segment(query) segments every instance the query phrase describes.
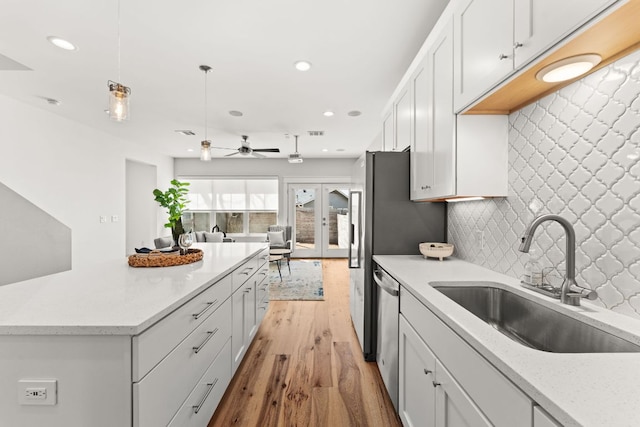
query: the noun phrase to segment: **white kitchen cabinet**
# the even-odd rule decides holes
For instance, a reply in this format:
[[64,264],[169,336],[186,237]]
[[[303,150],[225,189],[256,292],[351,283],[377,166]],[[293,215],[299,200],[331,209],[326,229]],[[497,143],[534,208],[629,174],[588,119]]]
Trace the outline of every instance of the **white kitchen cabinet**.
[[414,123],[411,150],[411,200],[422,200],[442,197],[456,194],[456,147],[455,116],[453,110],[453,33],[451,19],[449,22],[434,40],[421,64],[412,77],[413,113]]
[[408,323],[404,317],[400,315],[399,324],[399,389],[398,412],[405,427],[435,427],[435,414],[436,392],[433,383],[435,381],[436,359],[432,352]]
[[557,42],[611,4],[618,0],[514,0],[514,68],[520,68],[551,46]]
[[455,90],[455,110],[459,111],[469,104],[513,71],[513,0],[465,0],[460,2],[458,9],[454,12],[455,54],[454,86]]
[[411,97],[410,88],[406,87],[401,93],[394,104],[395,125],[394,129],[395,133],[394,143],[392,147],[391,151],[402,151],[411,145],[411,132],[412,120]]
[[464,426],[477,427],[492,425],[473,401],[455,380],[404,317],[400,315],[400,347],[399,352],[400,368],[399,408],[400,416],[405,426],[426,427],[460,427]]
[[[427,349],[422,348],[422,359],[428,361],[432,358],[436,359],[433,379],[436,390],[435,418],[437,426],[488,426],[507,427],[516,426],[523,427],[532,426],[533,410],[533,401],[480,355],[407,290],[401,285],[400,296],[401,310],[400,333],[400,390],[405,389],[406,384],[418,381],[404,372],[403,337],[412,337],[413,342],[422,340]],[[408,406],[400,397],[399,408],[417,408],[417,402]],[[422,421],[419,411],[410,411],[410,417]],[[430,404],[425,397],[421,403],[426,406]],[[415,367],[412,375],[417,375]],[[414,344],[412,348],[421,348]],[[411,334],[411,327],[415,334]],[[424,368],[430,370],[429,365]]]
[[462,0],[454,13],[456,46],[455,51],[455,91],[454,102],[456,113],[463,110],[516,71],[523,68],[531,61],[612,4],[618,0],[569,0],[560,2],[553,0]]

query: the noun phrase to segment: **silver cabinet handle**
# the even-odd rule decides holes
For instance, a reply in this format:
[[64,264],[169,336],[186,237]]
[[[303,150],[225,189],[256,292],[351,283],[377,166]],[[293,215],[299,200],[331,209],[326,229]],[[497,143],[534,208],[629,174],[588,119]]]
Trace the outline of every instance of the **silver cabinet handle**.
[[423,186],[421,186],[421,188],[422,190],[431,189],[431,186],[427,185]]
[[426,375],[427,375],[431,373],[432,373],[432,371],[427,369],[424,369],[425,376]]
[[432,381],[433,387],[436,387],[441,385],[442,384],[435,381]]
[[192,348],[196,354],[200,351],[202,350],[202,349],[217,332],[220,329],[216,328],[212,331],[207,331],[208,336],[205,339],[199,346],[195,347]]
[[498,58],[500,60],[504,60],[509,58],[509,55],[506,55],[501,53]]
[[247,288],[243,291],[246,293],[247,293],[251,292],[252,288],[250,287],[248,288]]
[[212,383],[207,383],[208,389],[203,397],[200,402],[196,405],[192,406],[193,410],[194,408],[194,413],[197,414],[200,410],[206,400],[218,381],[217,377]]
[[250,271],[254,269],[251,267],[249,267],[247,268],[240,273],[241,274],[246,275],[248,276]]
[[193,314],[191,315],[196,319],[198,319],[210,309],[218,302],[218,299],[217,299],[212,302],[206,302],[207,306],[201,311],[199,313]]
[[523,44],[521,43],[516,41],[514,44],[513,48],[516,49],[517,49],[523,46]]

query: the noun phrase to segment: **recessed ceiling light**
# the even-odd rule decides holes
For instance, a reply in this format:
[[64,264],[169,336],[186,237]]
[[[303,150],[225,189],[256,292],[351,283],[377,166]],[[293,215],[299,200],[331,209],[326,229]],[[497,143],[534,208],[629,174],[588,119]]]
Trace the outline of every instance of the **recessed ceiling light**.
[[193,148],[189,148],[188,147],[187,152],[194,152],[194,149]]
[[243,113],[239,111],[233,110],[229,111],[229,113],[231,116],[238,117],[242,117],[243,115]]
[[301,60],[302,61],[296,61],[294,65],[297,70],[302,71],[307,71],[311,68],[311,64],[310,62]]
[[323,115],[327,117],[330,117],[334,115],[334,112],[330,111],[327,111],[323,112]]
[[324,152],[328,152],[329,150],[326,148],[324,148],[320,151]]
[[75,45],[68,41],[59,37],[54,36],[50,36],[46,38],[48,41],[57,47],[65,50],[72,51],[77,50],[77,47]]
[[600,55],[594,54],[586,54],[571,57],[560,60],[548,65],[540,70],[536,75],[537,79],[542,81],[551,83],[564,81],[572,79],[586,73],[602,61]]
[[188,136],[192,136],[196,134],[193,131],[189,130],[175,130],[175,132],[180,134],[183,135]]
[[360,111],[356,110],[352,110],[352,111],[347,112],[348,116],[355,117],[360,116],[362,113]]

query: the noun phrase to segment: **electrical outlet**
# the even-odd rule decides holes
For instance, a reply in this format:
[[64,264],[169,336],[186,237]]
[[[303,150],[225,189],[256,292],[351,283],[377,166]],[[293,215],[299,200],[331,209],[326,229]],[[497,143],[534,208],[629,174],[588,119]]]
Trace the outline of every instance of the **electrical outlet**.
[[18,380],[18,402],[22,405],[56,405],[57,401],[57,380],[53,379],[30,379],[26,380]]
[[118,215],[112,215],[111,218],[111,222],[113,222],[114,223],[119,221],[119,219]]

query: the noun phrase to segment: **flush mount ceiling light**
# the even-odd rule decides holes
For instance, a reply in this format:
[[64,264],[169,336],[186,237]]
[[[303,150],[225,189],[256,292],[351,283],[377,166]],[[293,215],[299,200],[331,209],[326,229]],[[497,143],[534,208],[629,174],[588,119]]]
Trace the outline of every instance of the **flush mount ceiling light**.
[[231,116],[238,117],[242,117],[243,115],[243,113],[239,111],[233,110],[229,111],[229,113]]
[[55,46],[62,49],[70,51],[74,51],[78,48],[72,43],[66,40],[56,36],[50,36],[46,39]]
[[602,59],[600,55],[596,54],[584,54],[563,59],[548,65],[540,70],[535,76],[538,80],[550,83],[559,82],[569,80],[584,74],[600,63]]
[[207,74],[211,71],[211,67],[206,65],[200,65],[199,69],[204,72],[205,76],[204,93],[205,102],[204,115],[204,139],[201,143],[201,152],[200,159],[203,161],[211,161],[211,141],[207,139],[207,103],[208,99],[207,94]]
[[325,117],[330,117],[334,116],[334,112],[330,111],[327,111],[323,112],[323,114]]
[[360,111],[356,110],[352,110],[347,113],[348,116],[352,117],[356,117],[361,115],[362,113]]
[[298,152],[298,135],[294,135],[295,139],[295,151],[294,153],[289,155],[288,160],[289,163],[303,163],[303,159],[301,155]]
[[[118,82],[108,80],[109,96],[109,115],[112,120],[119,121],[129,120],[129,97],[131,93],[131,89]],[[118,1],[117,12],[117,53],[118,57],[117,61],[118,71],[118,81],[121,81],[120,77],[121,63],[121,51],[120,22],[120,1]]]
[[300,71],[308,71],[311,67],[311,63],[307,61],[302,60],[294,63],[295,68]]

